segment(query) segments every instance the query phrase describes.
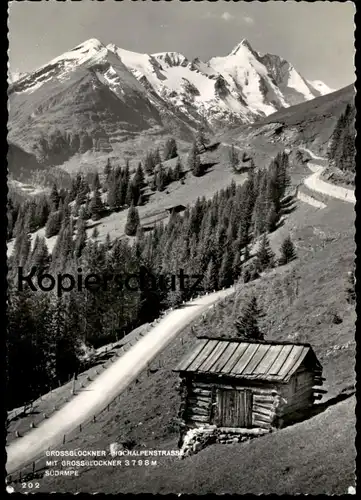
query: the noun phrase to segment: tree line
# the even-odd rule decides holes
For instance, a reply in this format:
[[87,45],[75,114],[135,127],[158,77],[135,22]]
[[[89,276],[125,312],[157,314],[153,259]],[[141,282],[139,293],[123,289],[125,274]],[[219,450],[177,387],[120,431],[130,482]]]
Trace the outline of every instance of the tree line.
[[327,155],[331,165],[336,167],[345,172],[355,173],[355,155],[356,151],[355,144],[355,117],[356,111],[355,107],[348,103],[344,111],[340,116],[337,121],[329,143]]

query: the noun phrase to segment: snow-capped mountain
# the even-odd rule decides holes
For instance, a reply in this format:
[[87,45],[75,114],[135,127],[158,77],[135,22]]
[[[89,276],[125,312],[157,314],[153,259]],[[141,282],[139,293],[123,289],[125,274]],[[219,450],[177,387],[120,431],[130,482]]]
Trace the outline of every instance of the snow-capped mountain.
[[9,140],[30,154],[35,154],[38,160],[49,165],[59,165],[77,153],[84,153],[88,151],[112,151],[114,142],[121,142],[147,132],[151,133],[171,131],[172,127],[189,134],[189,126],[179,118],[180,113],[174,114],[167,103],[162,102],[160,96],[153,96],[124,65],[118,56],[107,48],[97,40],[91,39],[49,62],[45,65],[9,86]]
[[302,77],[290,63],[278,56],[267,54],[263,56],[252,48],[249,42],[244,39],[226,56],[213,58],[206,63],[196,59],[190,61],[182,54],[171,52],[152,54],[140,54],[124,50],[112,44],[108,45],[108,49],[115,52],[137,79],[187,114],[192,114],[195,110],[206,120],[212,122],[227,118],[231,120],[236,119],[246,122],[252,122],[257,117],[271,114],[281,108],[309,100],[332,91],[323,82],[309,82]]
[[176,133],[180,137],[189,139],[200,124],[213,129],[245,123],[251,123],[284,107],[309,100],[331,91],[322,81],[307,82],[291,64],[278,56],[268,54],[262,55],[254,50],[247,40],[243,40],[227,56],[211,58],[207,63],[197,58],[191,61],[178,52],[143,54],[128,51],[111,44],[106,46],[96,39],[90,39],[32,72],[24,75],[9,85],[9,139],[26,152],[35,155],[38,161],[52,165],[61,164],[76,153],[83,153],[89,150],[112,150],[114,145],[139,135]]

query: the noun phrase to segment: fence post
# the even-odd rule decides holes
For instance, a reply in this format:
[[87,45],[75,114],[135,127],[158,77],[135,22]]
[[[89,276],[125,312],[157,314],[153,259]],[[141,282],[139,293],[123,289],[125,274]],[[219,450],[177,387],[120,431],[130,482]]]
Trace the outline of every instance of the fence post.
[[80,423],[79,427],[79,431],[82,432],[82,426]]
[[96,421],[96,417],[94,414],[93,419],[94,424]]
[[66,440],[66,436],[64,433],[63,438],[63,444],[65,444]]

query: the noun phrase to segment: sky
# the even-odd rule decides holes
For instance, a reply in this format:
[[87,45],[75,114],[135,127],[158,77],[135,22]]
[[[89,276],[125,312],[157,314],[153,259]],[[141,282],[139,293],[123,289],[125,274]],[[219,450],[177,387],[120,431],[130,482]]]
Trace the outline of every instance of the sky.
[[280,1],[261,2],[227,1],[192,1],[112,0],[44,0],[40,2],[10,2],[9,7],[9,63],[11,71],[27,72],[35,69],[90,38],[96,38],[105,44],[112,43],[127,50],[150,53],[168,51],[180,52],[190,59],[197,57],[205,61],[212,57],[226,55],[245,37],[256,51],[275,54],[285,58],[308,80],[321,80],[335,90],[354,82],[354,20],[355,8],[352,2],[343,3],[323,1],[310,2]]

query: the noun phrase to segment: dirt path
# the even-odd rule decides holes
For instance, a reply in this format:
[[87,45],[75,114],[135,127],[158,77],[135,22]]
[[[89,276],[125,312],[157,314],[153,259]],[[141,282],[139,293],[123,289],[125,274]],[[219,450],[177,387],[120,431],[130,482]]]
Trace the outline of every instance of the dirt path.
[[62,443],[63,436],[68,434],[100,412],[110,403],[125,389],[159,352],[190,323],[210,306],[219,300],[234,293],[235,289],[232,287],[225,290],[206,295],[187,303],[179,309],[171,311],[126,353],[100,375],[83,391],[48,419],[43,421],[38,427],[24,436],[11,443],[7,449],[7,473],[10,474],[29,464],[36,459],[44,456],[45,451]]

